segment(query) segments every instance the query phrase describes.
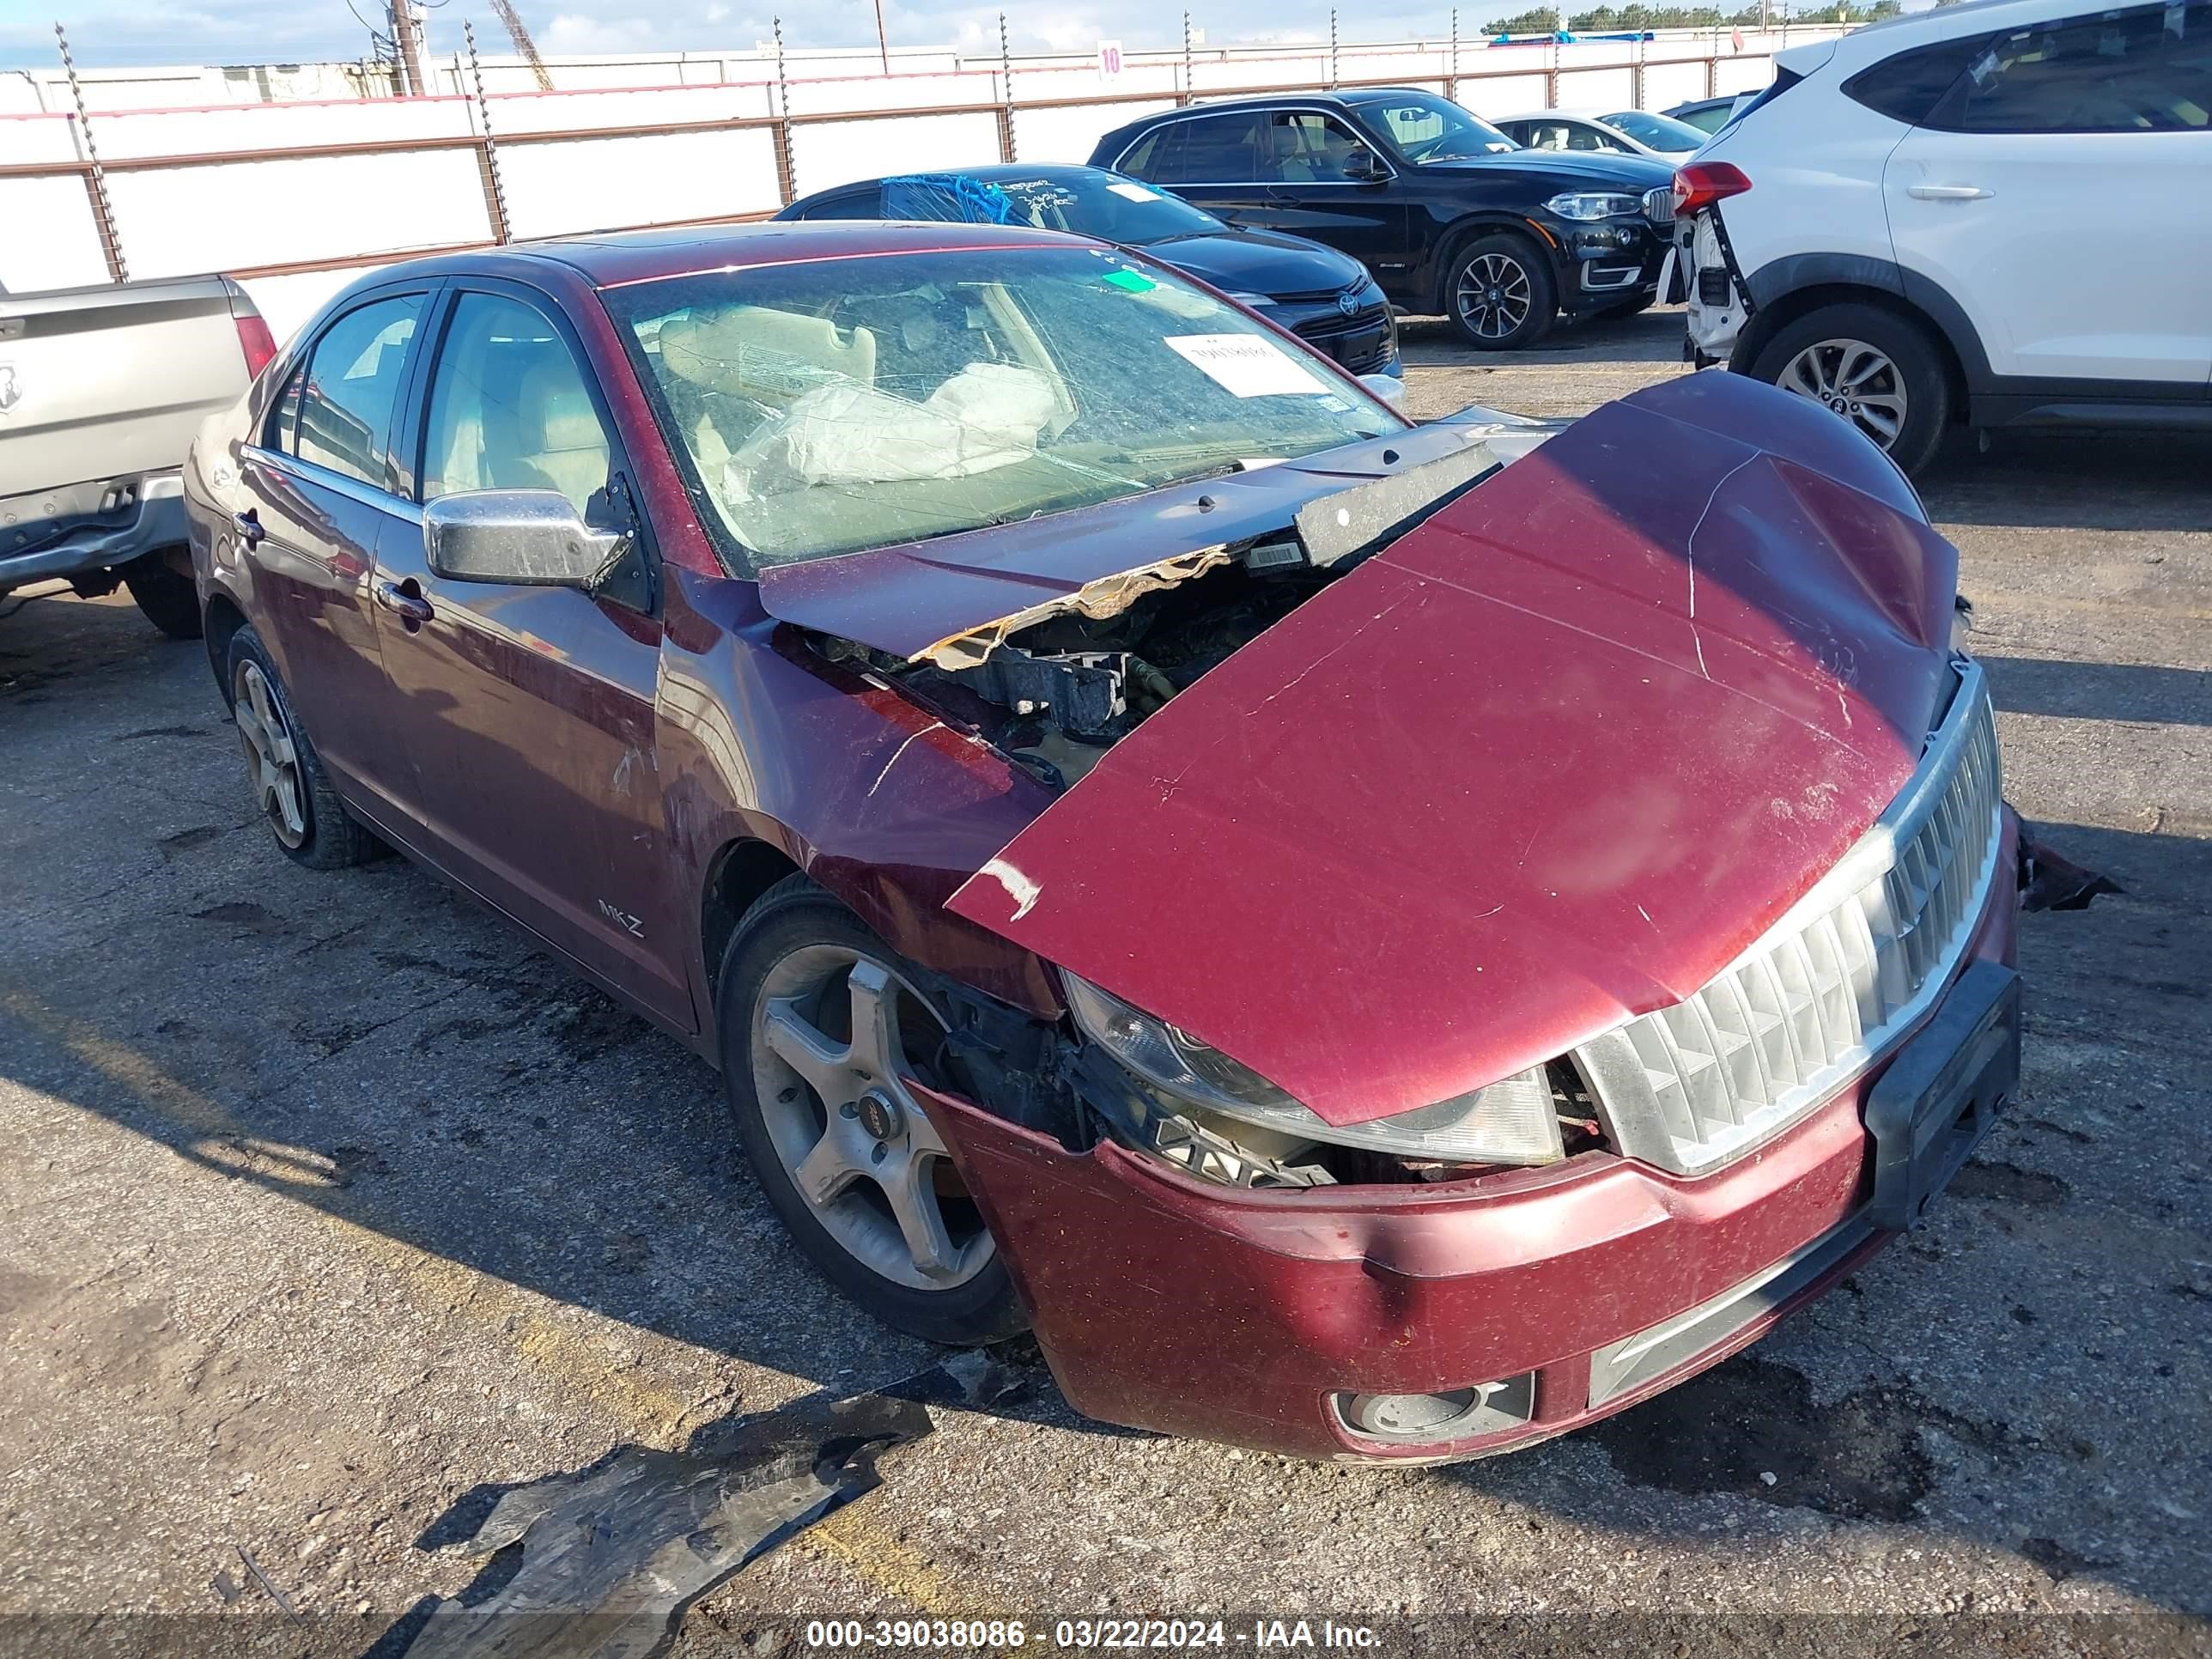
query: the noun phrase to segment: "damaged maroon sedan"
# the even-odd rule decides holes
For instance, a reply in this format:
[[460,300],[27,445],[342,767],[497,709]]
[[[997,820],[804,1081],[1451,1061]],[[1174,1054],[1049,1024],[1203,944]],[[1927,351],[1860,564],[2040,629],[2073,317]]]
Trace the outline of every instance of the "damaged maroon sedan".
[[387,842],[500,909],[581,972],[718,1064],[760,1182],[807,1255],[855,1301],[902,1330],[967,1343],[1032,1327],[1068,1400],[1096,1418],[1320,1457],[1442,1458],[1510,1449],[1617,1410],[1735,1352],[1917,1219],[2015,1087],[2017,847],[1981,671],[1953,647],[1955,556],[1891,464],[1822,410],[1729,376],[1669,380],[1557,429],[1477,411],[1415,426],[1286,334],[1144,258],[1060,235],[960,225],[823,224],[579,240],[394,266],[343,294],[197,446],[186,483],[208,646],[273,833],[294,859],[337,866]]

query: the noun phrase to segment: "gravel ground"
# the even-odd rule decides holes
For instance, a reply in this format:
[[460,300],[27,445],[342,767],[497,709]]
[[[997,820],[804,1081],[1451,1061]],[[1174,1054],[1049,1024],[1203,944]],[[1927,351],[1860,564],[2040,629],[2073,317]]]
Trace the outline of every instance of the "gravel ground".
[[[737,1415],[887,1385],[943,1358],[853,1313],[790,1249],[738,1158],[708,1071],[402,861],[319,876],[283,861],[250,811],[231,731],[198,648],[166,643],[120,599],[33,601],[0,629],[0,1644],[46,1652],[88,1644],[401,1647],[429,1596],[461,1592],[483,1564],[455,1550],[499,1487],[587,1466],[617,1446],[685,1447]],[[2127,893],[2023,927],[2031,992],[2025,1097],[1923,1231],[1745,1355],[1594,1431],[1494,1462],[1419,1473],[1328,1468],[1102,1429],[1073,1418],[1033,1362],[1011,1402],[937,1410],[935,1435],[886,1459],[883,1487],[744,1569],[685,1620],[682,1652],[793,1644],[808,1616],[1191,1615],[1378,1621],[1384,1648],[1486,1614],[1574,1612],[1595,1622],[1521,1626],[1591,1651],[1785,1644],[1765,1615],[1827,1616],[1820,1640],[2091,1631],[2212,1650],[2212,1265],[2205,1124],[2211,1104],[2212,444],[2001,436],[1991,454],[1949,456],[1923,484],[1933,517],[1962,550],[2018,805]],[[1431,324],[1407,330],[1418,412],[1468,403],[1568,415],[1680,370],[1678,313],[1581,331],[1528,357],[1477,357]],[[2130,1615],[2114,1626],[2005,1623],[2003,1613]]]

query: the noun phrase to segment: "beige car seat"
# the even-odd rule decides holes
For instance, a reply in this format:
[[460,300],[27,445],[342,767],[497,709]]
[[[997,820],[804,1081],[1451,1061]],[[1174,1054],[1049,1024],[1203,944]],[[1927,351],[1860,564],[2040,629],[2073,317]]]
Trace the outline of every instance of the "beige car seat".
[[875,375],[876,338],[866,327],[854,327],[848,338],[831,319],[767,307],[741,305],[670,320],[659,331],[659,348],[662,366],[678,377],[710,391],[733,393],[772,404],[784,404],[833,375],[872,386]]

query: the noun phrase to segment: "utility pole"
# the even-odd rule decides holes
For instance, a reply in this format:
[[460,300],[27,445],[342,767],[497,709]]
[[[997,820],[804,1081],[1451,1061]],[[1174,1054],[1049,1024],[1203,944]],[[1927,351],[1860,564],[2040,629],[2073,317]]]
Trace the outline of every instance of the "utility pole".
[[404,82],[403,95],[426,96],[430,89],[425,79],[422,61],[422,21],[413,0],[389,0],[393,37]]
[[890,75],[887,39],[883,6],[883,0],[875,0],[875,15],[878,26],[882,71],[886,77]]

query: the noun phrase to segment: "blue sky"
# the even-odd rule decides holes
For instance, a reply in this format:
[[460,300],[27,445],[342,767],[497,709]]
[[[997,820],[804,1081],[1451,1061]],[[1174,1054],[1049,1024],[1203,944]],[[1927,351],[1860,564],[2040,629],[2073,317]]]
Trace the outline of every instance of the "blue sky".
[[[342,0],[193,0],[169,7],[143,0],[0,0],[0,69],[56,66],[52,26],[57,16],[66,25],[79,65],[234,64],[359,58],[368,52],[368,32]],[[525,20],[546,54],[748,46],[769,35],[775,0],[516,0]],[[1016,47],[1088,50],[1103,35],[1131,46],[1170,45],[1181,40],[1182,4],[1099,0],[1006,5]],[[1327,38],[1328,0],[1194,0],[1194,16],[1214,40]],[[979,52],[997,49],[997,6],[966,0],[884,0],[893,44],[959,44]],[[852,45],[874,40],[874,14],[870,0],[831,0],[830,5],[785,3],[787,42],[795,46]],[[1347,40],[1444,31],[1450,0],[1432,9],[1345,6]],[[486,50],[504,46],[506,37],[483,0],[447,0],[431,13],[428,38],[434,52],[459,46],[462,17],[470,16]],[[1495,4],[1461,7],[1463,26],[1516,11],[1528,0],[1498,0]],[[351,0],[363,17],[375,17],[389,0]]]

